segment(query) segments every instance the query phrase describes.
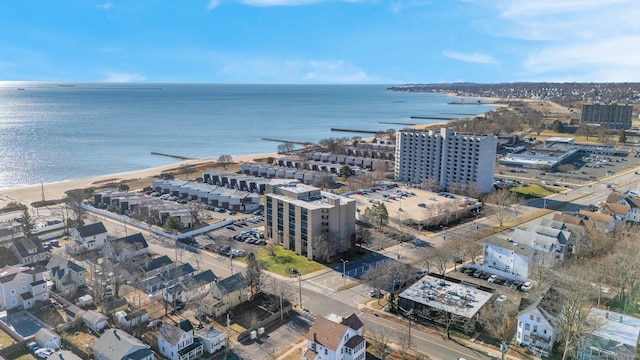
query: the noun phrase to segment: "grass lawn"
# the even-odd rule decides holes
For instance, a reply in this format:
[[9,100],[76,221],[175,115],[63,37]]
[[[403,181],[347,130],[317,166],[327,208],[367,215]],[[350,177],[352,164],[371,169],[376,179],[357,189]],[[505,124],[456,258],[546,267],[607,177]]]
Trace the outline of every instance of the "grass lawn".
[[557,193],[563,190],[563,188],[554,187],[552,186],[546,186],[544,187],[540,185],[536,184],[528,184],[530,185],[514,188],[510,190],[528,199],[531,198],[542,198],[552,194]]
[[23,360],[31,360],[35,359],[35,357],[31,355],[29,351],[26,349],[22,350],[16,351],[7,356],[8,359]]
[[4,331],[0,330],[0,347],[2,347],[3,348],[12,344],[15,343],[15,340],[8,334]]
[[275,256],[271,256],[267,248],[262,246],[256,254],[257,259],[265,270],[284,276],[290,276],[292,275],[286,272],[287,268],[295,268],[303,275],[326,268],[325,266],[316,262],[309,260],[305,256],[296,255],[292,250],[287,250],[280,246],[275,246]]

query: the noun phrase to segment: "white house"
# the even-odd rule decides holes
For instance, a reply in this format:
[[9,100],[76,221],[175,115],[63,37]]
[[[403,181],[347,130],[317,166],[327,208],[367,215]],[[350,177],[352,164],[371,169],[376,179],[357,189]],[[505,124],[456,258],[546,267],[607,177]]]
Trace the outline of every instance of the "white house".
[[586,321],[593,330],[589,336],[577,346],[577,359],[584,360],[597,360],[604,359],[627,360],[632,360],[637,358],[637,346],[640,335],[640,319],[615,312],[594,308],[592,308],[587,316]]
[[366,356],[366,341],[363,336],[364,325],[354,313],[345,319],[332,314],[327,318],[317,318],[309,330],[306,336],[307,340],[307,349],[303,352],[302,360],[364,360]]
[[485,239],[484,250],[483,265],[514,275],[519,278],[524,279],[528,278],[530,273],[530,259],[534,253],[533,249],[523,245],[505,240],[496,236],[492,236]]
[[171,325],[164,321],[158,332],[158,348],[161,354],[172,360],[190,360],[197,359],[202,356],[204,348],[200,338],[194,337],[194,330],[190,320],[183,320],[176,325]]
[[637,196],[629,195],[623,195],[616,193],[611,193],[607,198],[603,205],[602,203],[603,211],[615,217],[621,222],[640,222],[640,200]]
[[46,269],[43,267],[19,267],[5,266],[0,271],[0,311],[10,310],[20,306],[27,310],[34,307],[37,301],[47,301],[49,298],[49,292],[43,276]]
[[212,354],[226,346],[226,336],[224,332],[220,330],[216,329],[212,327],[207,327],[196,331],[196,335],[202,342],[204,347],[204,351]]
[[517,323],[516,342],[520,345],[528,348],[534,355],[542,357],[548,357],[552,350],[558,334],[556,326],[561,310],[557,292],[551,287],[540,300],[534,302],[520,313],[517,317]]
[[89,251],[103,248],[107,243],[107,230],[101,222],[85,225],[72,230],[70,234],[75,243],[71,245],[67,243],[66,248],[67,252],[75,254],[85,251]]
[[45,328],[40,328],[42,329],[38,330],[34,336],[34,339],[37,345],[42,348],[47,348],[56,350],[60,349],[61,343],[61,336],[56,333]]
[[131,335],[119,329],[114,329],[105,332],[100,337],[93,345],[94,358],[97,360],[127,360],[131,359],[142,360],[154,360],[154,354],[150,347]]
[[105,247],[105,252],[108,257],[113,259],[118,262],[126,260],[143,255],[148,254],[149,248],[145,238],[141,233],[137,233],[125,237],[113,240],[107,243]]
[[105,329],[108,324],[108,318],[101,313],[93,310],[88,310],[83,316],[83,322],[92,330],[97,333],[100,333],[104,329]]

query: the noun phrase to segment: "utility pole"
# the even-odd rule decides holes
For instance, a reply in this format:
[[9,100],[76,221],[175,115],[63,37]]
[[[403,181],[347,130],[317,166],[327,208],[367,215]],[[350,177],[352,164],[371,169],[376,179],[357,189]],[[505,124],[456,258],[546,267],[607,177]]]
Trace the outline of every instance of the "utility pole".
[[407,348],[410,349],[411,347],[411,317],[413,313],[413,308],[406,313],[409,321],[408,334],[408,341]]
[[301,278],[301,274],[299,271],[297,274],[299,282],[299,303],[300,309],[303,309],[302,300],[302,295]]
[[230,318],[228,312],[227,315],[226,319],[227,333],[227,343],[225,349],[225,359],[228,359],[228,353],[230,345]]
[[233,275],[233,255],[230,253],[229,257],[230,261],[230,267],[231,275]]

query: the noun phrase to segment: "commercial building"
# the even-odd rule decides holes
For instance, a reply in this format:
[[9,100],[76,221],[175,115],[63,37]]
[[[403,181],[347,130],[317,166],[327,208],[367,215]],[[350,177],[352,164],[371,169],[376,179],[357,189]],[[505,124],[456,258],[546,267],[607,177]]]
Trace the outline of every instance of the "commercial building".
[[497,137],[491,133],[486,136],[467,135],[454,133],[452,129],[442,128],[439,133],[434,131],[404,130],[399,131],[397,137],[395,176],[399,180],[414,183],[421,183],[427,179],[439,182],[442,189],[448,189],[453,183],[471,184],[476,183],[480,191],[489,192],[493,190],[497,143]]
[[265,214],[266,218],[265,236],[281,243],[284,247],[308,258],[326,261],[332,261],[336,255],[342,253],[355,245],[356,200],[322,191],[318,188],[289,180],[273,180],[267,185]]
[[612,129],[630,129],[632,124],[631,118],[632,118],[633,107],[630,105],[620,105],[615,103],[611,104],[602,104],[596,103],[594,104],[583,104],[582,108],[581,119],[582,124],[603,126]]

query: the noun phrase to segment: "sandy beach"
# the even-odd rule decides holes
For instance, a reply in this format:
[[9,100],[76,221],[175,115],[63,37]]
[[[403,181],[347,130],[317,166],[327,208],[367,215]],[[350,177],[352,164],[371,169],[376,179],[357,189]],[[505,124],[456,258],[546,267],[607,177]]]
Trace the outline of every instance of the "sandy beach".
[[[217,159],[199,159],[195,160],[187,160],[159,167],[145,169],[121,173],[104,175],[87,178],[70,180],[51,183],[39,184],[0,190],[0,209],[13,201],[28,205],[34,202],[42,200],[42,193],[44,188],[44,195],[46,200],[50,200],[61,199],[65,197],[65,192],[74,189],[83,189],[91,187],[97,188],[109,183],[119,183],[125,181],[135,181],[143,182],[147,180],[151,182],[153,178],[158,176],[164,172],[180,172],[181,167],[185,165],[192,165],[196,168],[211,165],[217,162]],[[280,156],[276,151],[272,153],[256,154],[232,156],[232,162],[238,164],[252,162],[256,159],[263,159],[268,157],[272,157],[276,158]],[[190,175],[189,179],[195,179],[199,174],[199,170],[194,174]]]

